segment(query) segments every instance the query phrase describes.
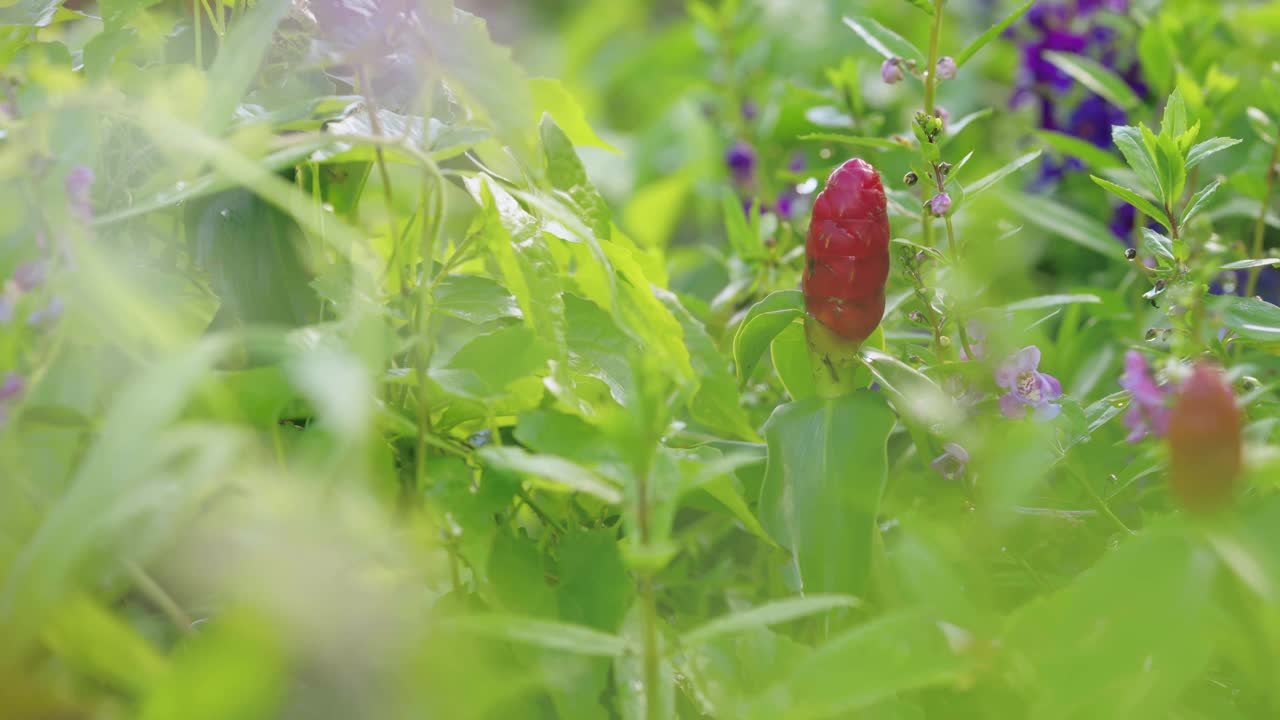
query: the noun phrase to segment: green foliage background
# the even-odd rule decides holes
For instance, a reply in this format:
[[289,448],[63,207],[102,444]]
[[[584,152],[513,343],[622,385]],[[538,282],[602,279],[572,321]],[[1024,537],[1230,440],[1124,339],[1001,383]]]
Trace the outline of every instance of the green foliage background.
[[[1018,6],[999,2],[946,2],[942,49],[968,62],[938,91],[951,125],[934,149],[956,165],[955,218],[965,260],[928,271],[944,312],[990,319],[985,362],[961,363],[910,319],[921,298],[905,271],[915,252],[944,256],[945,242],[899,178],[922,163],[910,131],[920,86],[883,84],[869,35],[914,53],[929,43],[932,3],[769,1],[454,3],[313,2],[121,0],[0,0],[0,279],[39,255],[49,274],[0,327],[0,371],[20,373],[27,387],[0,428],[0,718],[1016,718],[1264,718],[1280,713],[1279,308],[1261,300],[1203,295],[1216,273],[1276,255],[1273,179],[1280,4],[1139,1],[1112,21],[1142,62],[1154,99],[1144,100],[1087,65],[1071,75],[1154,128],[1175,89],[1201,136],[1243,139],[1202,162],[1186,194],[1217,181],[1195,221],[1142,247],[1172,279],[1162,305],[1105,224],[1114,202],[1082,172],[1045,194],[1023,192],[1035,160],[1067,154],[1143,203],[1161,202],[1114,148],[1082,148],[1007,106],[1020,48],[995,34],[968,59],[960,51]],[[877,164],[889,191],[895,246],[886,319],[864,350],[856,393],[820,399],[805,345],[798,283],[807,214],[743,213],[723,157],[735,139],[757,148],[757,198],[800,186],[806,203],[831,170],[855,153]],[[1162,442],[1125,443],[1121,356],[1135,346],[1178,362],[1205,353],[1227,366],[1246,418],[1246,464],[1237,506],[1211,521],[1185,515],[1167,496]],[[957,401],[956,382],[991,388],[991,362],[1033,343],[1067,393],[1053,423],[1004,419],[991,396],[972,408]],[[943,479],[929,464],[952,441],[972,457],[963,479]],[[76,167],[92,168],[91,218],[64,183]],[[1203,347],[1176,340],[1188,302],[1206,329]],[[55,324],[24,322],[55,296],[66,310]]]

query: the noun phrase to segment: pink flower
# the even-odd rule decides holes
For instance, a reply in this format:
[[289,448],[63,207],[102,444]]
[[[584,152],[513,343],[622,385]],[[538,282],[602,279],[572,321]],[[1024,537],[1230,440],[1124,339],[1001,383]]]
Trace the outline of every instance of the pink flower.
[[1061,406],[1052,402],[1062,398],[1061,384],[1055,377],[1038,371],[1041,354],[1037,346],[1028,346],[1019,351],[996,370],[995,379],[998,386],[1009,391],[999,399],[999,403],[1004,416],[1018,419],[1025,415],[1027,406],[1035,409],[1034,419],[1044,421],[1051,420],[1059,414]]
[[950,80],[955,78],[957,70],[957,65],[954,59],[950,56],[944,56],[937,61],[937,68],[938,78],[945,80]]
[[944,216],[949,212],[952,202],[950,196],[945,192],[940,192],[934,196],[928,201],[927,205],[933,215],[938,216]]
[[1124,372],[1118,384],[1131,394],[1131,403],[1123,418],[1124,424],[1131,430],[1126,440],[1132,444],[1141,440],[1149,434],[1162,438],[1168,431],[1170,412],[1165,400],[1171,389],[1158,386],[1151,375],[1145,357],[1135,349],[1126,352]]

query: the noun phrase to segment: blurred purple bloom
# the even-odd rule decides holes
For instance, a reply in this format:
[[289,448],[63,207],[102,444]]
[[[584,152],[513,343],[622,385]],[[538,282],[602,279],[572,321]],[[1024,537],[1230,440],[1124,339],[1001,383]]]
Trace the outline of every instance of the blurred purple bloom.
[[998,386],[1009,391],[999,399],[999,403],[1004,416],[1018,419],[1025,415],[1027,406],[1035,409],[1034,417],[1038,420],[1050,420],[1057,416],[1061,407],[1053,402],[1063,397],[1060,383],[1055,377],[1038,371],[1041,354],[1037,346],[1028,346],[1019,351],[996,370],[995,379]]
[[960,360],[981,359],[986,355],[986,342],[988,335],[985,325],[976,321],[973,321],[966,324],[966,330],[970,348],[973,350],[974,357],[970,359],[962,346],[959,351]]
[[21,396],[25,389],[25,382],[21,375],[11,372],[6,375],[4,380],[0,385],[0,402],[6,402],[17,398]]
[[1157,385],[1149,370],[1145,357],[1137,350],[1131,350],[1126,353],[1124,371],[1119,383],[1131,396],[1131,403],[1122,420],[1131,431],[1126,440],[1131,443],[1136,443],[1149,434],[1162,438],[1168,429],[1170,409],[1165,405],[1165,398],[1170,392],[1170,388],[1163,388]]
[[940,474],[944,479],[953,480],[961,477],[970,458],[966,450],[961,446],[955,443],[947,443],[943,446],[945,452],[930,463],[930,467]]
[[77,166],[71,170],[65,181],[65,192],[70,205],[73,216],[86,223],[92,220],[93,211],[90,192],[95,180],[95,176],[92,170],[85,166]]
[[807,162],[806,157],[803,152],[795,152],[792,156],[787,166],[788,170],[793,173],[800,173],[804,171],[807,166]]
[[742,102],[740,109],[741,114],[744,119],[750,121],[756,118],[759,110],[757,105],[752,99],[747,99]]
[[37,259],[20,264],[15,270],[11,278],[18,290],[22,292],[29,292],[41,286],[45,280],[46,272],[44,261]]
[[904,76],[899,59],[894,58],[884,60],[881,67],[881,77],[884,83],[892,85],[900,82]]
[[35,327],[55,322],[60,318],[64,310],[64,303],[61,298],[55,296],[49,300],[45,307],[37,310],[31,313],[27,320],[29,326]]
[[8,323],[12,319],[14,310],[16,306],[16,298],[17,294],[16,290],[11,291],[8,286],[0,291],[0,324]]
[[954,59],[950,56],[944,56],[937,61],[937,68],[938,78],[944,80],[952,80],[956,75],[957,69],[957,65]]
[[793,189],[789,188],[780,194],[775,203],[774,208],[776,214],[782,219],[790,219],[794,212],[794,207],[797,197]]
[[951,207],[952,202],[948,193],[944,192],[940,192],[935,195],[928,201],[927,205],[931,213],[936,216],[942,216],[947,214]]
[[737,141],[725,153],[725,162],[735,179],[742,184],[750,181],[753,175],[756,163],[756,156],[753,146],[743,141]]

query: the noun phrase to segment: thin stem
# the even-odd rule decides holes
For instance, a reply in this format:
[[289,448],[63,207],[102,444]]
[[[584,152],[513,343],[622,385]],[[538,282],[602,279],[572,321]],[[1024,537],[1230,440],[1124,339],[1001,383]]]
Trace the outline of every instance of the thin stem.
[[1080,474],[1072,467],[1067,465],[1068,473],[1072,475],[1086,492],[1098,507],[1100,511],[1120,529],[1127,534],[1131,535],[1136,534],[1119,517],[1115,515],[1104,499],[1100,497],[1084,477]]
[[[1277,164],[1280,159],[1280,139],[1273,146],[1266,174],[1266,190],[1263,197],[1254,229],[1251,258],[1258,259],[1262,256],[1268,206],[1270,201],[1277,175]],[[1250,268],[1246,288],[1246,297],[1251,297],[1255,295],[1256,289],[1261,267]]]
[[[375,145],[375,157],[382,183],[387,215],[388,239],[395,244],[399,235],[397,228],[392,184],[382,146]],[[378,137],[384,136],[366,67],[362,64],[358,70],[359,89],[365,101],[373,136]],[[394,262],[398,255],[398,244],[392,249],[390,262]],[[401,277],[401,291],[408,291],[407,278]]]
[[930,35],[928,64],[924,71],[925,97],[925,114],[933,115],[936,84],[936,68],[938,59],[940,32],[943,14],[942,9],[944,0],[934,0],[934,11]]
[[193,0],[192,5],[195,41],[195,54],[196,68],[204,70],[202,43],[203,28],[202,9],[198,0]]
[[193,634],[193,627],[194,621],[168,593],[165,589],[144,570],[132,561],[126,560],[124,563],[126,570],[142,594],[163,613],[180,632],[187,635]]

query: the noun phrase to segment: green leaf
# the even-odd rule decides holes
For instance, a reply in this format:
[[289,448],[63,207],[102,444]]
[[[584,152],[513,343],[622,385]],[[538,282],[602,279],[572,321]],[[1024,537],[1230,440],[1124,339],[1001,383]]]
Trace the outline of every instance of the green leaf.
[[617,632],[633,599],[635,584],[631,580],[618,546],[616,530],[603,528],[581,532],[573,532],[562,539],[557,546],[559,581],[556,590],[559,599],[560,615],[564,620],[609,633]]
[[1043,54],[1048,61],[1068,75],[1075,79],[1087,88],[1122,110],[1129,111],[1136,109],[1141,105],[1141,100],[1125,81],[1103,65],[1085,56],[1055,51],[1048,51]]
[[1224,137],[1215,137],[1195,145],[1190,150],[1186,158],[1186,168],[1190,170],[1209,156],[1240,143],[1239,139]]
[[739,383],[745,383],[750,377],[760,359],[774,338],[795,319],[802,316],[804,312],[803,294],[798,290],[781,290],[773,293],[752,306],[740,324],[733,340],[734,359]]
[[961,66],[994,39],[1000,35],[1030,9],[1036,0],[1028,0],[1000,21],[990,27],[963,49],[955,58],[957,66]]
[[1184,227],[1195,215],[1199,213],[1208,199],[1220,187],[1220,180],[1216,179],[1214,180],[1192,196],[1180,222]]
[[1162,117],[1160,134],[1175,139],[1185,134],[1188,128],[1186,104],[1180,92],[1176,89],[1168,96]]
[[924,613],[910,610],[893,612],[831,638],[792,669],[777,697],[787,699],[786,709],[762,705],[756,718],[785,717],[789,720],[819,720],[825,718],[848,717],[860,710],[898,694],[921,688],[958,685],[968,673],[972,662],[958,653],[949,631],[960,640],[967,636],[964,631],[941,623]]
[[869,149],[882,150],[903,149],[909,147],[900,142],[881,138],[852,136],[833,133],[810,133],[798,136],[800,140],[836,143]]
[[21,0],[15,3],[0,6],[0,27],[11,26],[44,27],[52,23],[56,14],[60,11],[64,0]]
[[1148,191],[1163,202],[1166,196],[1157,167],[1157,163],[1153,154],[1147,147],[1139,128],[1132,126],[1112,126],[1112,140],[1124,156],[1128,164],[1132,168]]
[[816,395],[816,388],[811,359],[803,323],[792,321],[773,340],[770,347],[771,357],[775,371],[786,390],[793,400],[799,400]]
[[292,6],[288,0],[261,0],[252,7],[240,22],[234,24],[206,75],[210,80],[209,94],[203,116],[203,131],[214,136],[221,134],[231,119],[235,109],[258,75],[262,62],[270,48],[277,26]]
[[1168,136],[1162,135],[1157,137],[1157,166],[1161,175],[1162,184],[1166,192],[1164,200],[1167,205],[1172,206],[1181,198],[1185,185],[1187,167],[1182,153],[1179,149],[1175,140]]
[[1093,182],[1108,191],[1126,201],[1151,218],[1165,226],[1169,227],[1169,220],[1165,213],[1136,192],[1130,189],[1095,176],[1091,175]]
[[589,124],[582,109],[570,93],[563,86],[559,80],[539,77],[528,80],[534,113],[534,121],[541,121],[544,113],[551,116],[574,145],[599,147],[614,153],[620,153],[617,149],[599,137]]
[[913,60],[919,65],[924,65],[926,61],[924,54],[910,42],[871,19],[866,17],[846,17],[842,20],[873,49],[887,59],[898,57],[908,60]]
[[1142,29],[1138,38],[1137,49],[1143,75],[1159,93],[1164,94],[1174,88],[1175,67],[1178,61],[1178,52],[1163,20],[1164,15],[1156,15],[1150,19]]
[[1164,261],[1166,266],[1171,266],[1176,263],[1173,240],[1164,235],[1147,228],[1142,228],[1143,241],[1142,250]]
[[725,635],[740,633],[744,631],[789,622],[832,609],[855,607],[861,604],[857,598],[846,595],[811,594],[804,597],[795,597],[774,601],[757,607],[723,616],[690,630],[681,637],[682,645],[691,646],[706,642]]
[[1120,258],[1122,249],[1108,228],[1093,218],[1045,197],[1025,195],[1006,198],[1006,205],[1030,223],[1108,257]]
[[504,446],[497,447],[487,446],[477,452],[479,458],[488,465],[503,471],[531,476],[544,480],[548,488],[583,492],[611,504],[621,503],[622,495],[619,489],[603,480],[593,472],[568,460],[550,455],[533,455],[518,447]]
[[965,188],[967,197],[972,197],[985,190],[1009,175],[1040,157],[1043,151],[1035,150],[1019,157],[993,172],[973,182]]
[[1112,718],[1163,717],[1208,663],[1212,649],[1211,635],[1193,630],[1212,622],[1213,610],[1210,599],[1217,568],[1212,554],[1200,545],[1174,533],[1157,531],[1134,538],[1058,592],[1032,602],[1013,614],[1001,643],[1034,699],[1027,716]]
[[1280,307],[1257,298],[1247,298],[1232,296],[1225,296],[1217,301],[1217,306],[1224,312],[1224,325],[1243,337],[1264,342],[1280,342]]
[[1072,304],[1091,304],[1100,303],[1101,299],[1095,295],[1089,294],[1055,294],[1040,296],[1010,303],[1004,306],[1005,310],[1010,312],[1057,307]]
[[764,427],[769,456],[758,509],[763,523],[777,541],[791,551],[793,567],[804,593],[863,593],[869,572],[880,499],[887,479],[886,441],[896,421],[881,395],[866,390],[833,399],[810,398],[778,407]]
[[611,213],[606,202],[588,178],[585,169],[574,148],[570,138],[555,122],[550,115],[543,115],[539,126],[545,156],[548,180],[554,189],[564,193],[584,224],[588,226],[599,240],[609,240],[611,233]]
[[930,16],[934,15],[934,8],[931,0],[906,0],[907,3],[919,10]]
[[1048,131],[1036,131],[1034,135],[1051,148],[1064,156],[1077,158],[1089,166],[1098,170],[1117,168],[1125,166],[1110,153],[1100,149],[1091,143],[1063,133]]
[[487,277],[472,275],[450,274],[439,281],[434,293],[434,309],[438,311],[473,324],[484,324],[507,318],[518,318],[522,316],[520,308],[514,297],[497,282]]
[[734,437],[749,440],[756,440],[757,436],[743,408],[734,376],[731,372],[729,359],[723,356],[702,325],[680,302],[675,295],[665,290],[656,289],[657,296],[678,320],[684,332],[684,341],[688,348],[695,375],[699,380],[698,388],[689,404],[690,414],[695,420]]
[[588,656],[619,657],[627,651],[627,645],[623,638],[580,625],[497,613],[489,613],[452,618],[442,622],[443,629],[484,637]]
[[760,212],[758,203],[753,204],[751,210],[753,222],[749,223],[741,203],[735,191],[726,187],[721,196],[721,210],[729,244],[735,255],[744,260],[760,259],[765,256],[765,251],[759,235],[753,228]]
[[1241,260],[1225,264],[1220,267],[1221,270],[1230,270],[1247,269],[1257,267],[1273,267],[1280,266],[1280,258],[1272,257],[1268,258]]
[[945,133],[942,135],[940,145],[945,147],[969,126],[976,121],[982,119],[991,115],[993,111],[989,106],[970,113],[952,122],[948,122]]

